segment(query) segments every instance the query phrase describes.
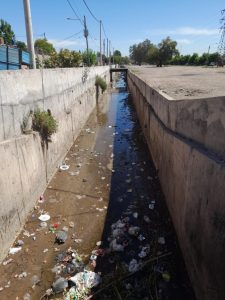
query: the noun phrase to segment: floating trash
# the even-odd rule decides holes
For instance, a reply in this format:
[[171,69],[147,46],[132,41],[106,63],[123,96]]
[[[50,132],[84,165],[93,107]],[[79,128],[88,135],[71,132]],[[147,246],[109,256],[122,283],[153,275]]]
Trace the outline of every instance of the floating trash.
[[15,254],[22,250],[22,247],[13,247],[9,249],[9,254]]
[[64,163],[58,168],[62,171],[68,170],[70,166],[65,163]]
[[43,222],[45,222],[49,220],[50,220],[50,216],[47,214],[43,214],[39,216],[38,219]]
[[96,273],[91,271],[83,271],[85,272],[80,272],[78,273],[74,276],[69,278],[69,281],[71,281],[76,285],[76,289],[81,291],[85,289],[90,289],[97,286],[101,281],[101,277]]
[[64,231],[58,231],[56,235],[55,241],[59,244],[61,244],[65,243],[65,242],[67,239],[67,233]]
[[137,261],[136,259],[132,259],[129,264],[128,271],[129,269],[129,272],[133,273],[138,271],[140,269],[140,265]]
[[68,281],[62,277],[60,277],[52,284],[52,288],[53,292],[57,294],[57,293],[61,293],[62,292],[67,288],[68,288]]
[[162,245],[166,244],[165,243],[165,238],[163,237],[159,237],[158,239],[158,243]]

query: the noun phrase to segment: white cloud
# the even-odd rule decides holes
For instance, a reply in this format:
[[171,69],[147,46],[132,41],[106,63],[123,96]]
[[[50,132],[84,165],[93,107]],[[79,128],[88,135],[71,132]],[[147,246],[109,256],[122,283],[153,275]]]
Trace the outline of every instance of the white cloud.
[[174,30],[174,34],[187,35],[215,35],[219,34],[219,29],[214,29],[200,28],[186,27],[182,27],[180,28],[176,28],[178,29]]
[[176,39],[176,40],[179,44],[183,44],[188,45],[192,43],[192,41],[187,39]]
[[54,45],[54,47],[59,48],[64,48],[68,47],[69,48],[73,46],[80,46],[84,44],[80,42],[82,41],[74,40],[65,40],[55,39],[51,39],[48,41]]
[[177,27],[179,28],[171,29],[158,29],[150,31],[150,33],[154,34],[173,35],[182,35],[199,36],[207,36],[218,35],[220,31],[219,29],[200,28],[188,27]]

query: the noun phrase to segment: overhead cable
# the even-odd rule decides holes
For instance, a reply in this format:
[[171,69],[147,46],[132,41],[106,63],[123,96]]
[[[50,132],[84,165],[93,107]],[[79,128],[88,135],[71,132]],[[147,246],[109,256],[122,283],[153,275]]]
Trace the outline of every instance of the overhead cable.
[[88,6],[85,0],[83,0],[84,3],[86,7],[94,19],[99,23],[101,21],[97,19]]
[[83,26],[84,24],[83,22],[76,12],[71,3],[70,0],[66,0],[72,10],[77,18],[80,22]]

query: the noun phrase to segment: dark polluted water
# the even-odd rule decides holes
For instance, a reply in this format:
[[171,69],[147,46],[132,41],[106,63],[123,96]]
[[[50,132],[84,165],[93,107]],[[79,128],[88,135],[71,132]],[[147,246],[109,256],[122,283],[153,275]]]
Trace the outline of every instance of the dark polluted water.
[[102,237],[103,244],[102,248],[106,250],[104,255],[98,257],[95,272],[101,272],[103,282],[94,295],[94,299],[136,299],[145,300],[149,299],[168,300],[188,300],[195,299],[187,274],[171,220],[165,202],[164,196],[161,190],[159,179],[138,121],[131,97],[125,88],[125,81],[121,78],[116,85],[119,91],[112,93],[111,105],[116,106],[115,129],[115,137],[113,147],[113,164],[112,169],[116,171],[112,175],[108,209]]

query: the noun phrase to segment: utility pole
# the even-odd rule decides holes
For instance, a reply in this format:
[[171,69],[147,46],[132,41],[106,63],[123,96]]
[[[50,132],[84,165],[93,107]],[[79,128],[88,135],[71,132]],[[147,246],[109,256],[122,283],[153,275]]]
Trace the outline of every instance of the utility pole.
[[86,40],[87,55],[88,65],[89,67],[89,55],[88,40],[88,31],[86,23],[86,18],[84,15],[84,36]]
[[111,65],[111,50],[110,49],[111,45],[111,41],[109,41],[109,65]]
[[109,47],[109,41],[107,37],[107,60],[109,56],[109,51],[108,53]]
[[113,49],[113,66],[114,64],[114,47]]
[[36,62],[35,55],[33,38],[32,25],[31,15],[30,4],[30,0],[25,0],[23,1],[24,5],[24,9],[25,21],[26,29],[27,41],[28,49],[30,53],[31,57],[31,65],[33,69],[36,69]]
[[103,53],[105,57],[105,39],[103,39]]
[[105,39],[103,39],[103,53],[104,57],[103,61],[103,65],[105,65]]
[[102,65],[102,35],[101,32],[102,22],[100,19],[100,65]]

